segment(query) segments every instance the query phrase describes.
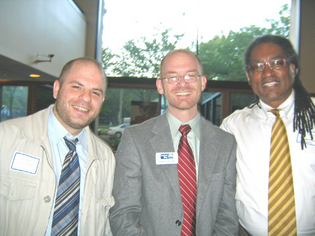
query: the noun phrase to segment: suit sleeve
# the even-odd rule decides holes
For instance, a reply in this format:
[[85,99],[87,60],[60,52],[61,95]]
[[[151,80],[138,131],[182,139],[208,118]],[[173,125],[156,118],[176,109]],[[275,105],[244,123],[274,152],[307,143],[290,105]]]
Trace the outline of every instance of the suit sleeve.
[[226,167],[225,180],[221,202],[219,209],[215,227],[214,235],[238,235],[238,228],[239,226],[235,203],[236,185],[236,143],[233,137],[233,142],[229,142],[229,148],[226,146],[225,150],[228,150],[226,154],[227,156],[227,163]]
[[124,133],[118,148],[116,156],[116,167],[114,180],[113,193],[115,200],[115,204],[110,211],[110,222],[113,235],[121,236],[130,235],[146,235],[145,229],[139,225],[140,214],[142,207],[141,198],[142,180],[140,155],[137,149],[131,132],[127,128]]

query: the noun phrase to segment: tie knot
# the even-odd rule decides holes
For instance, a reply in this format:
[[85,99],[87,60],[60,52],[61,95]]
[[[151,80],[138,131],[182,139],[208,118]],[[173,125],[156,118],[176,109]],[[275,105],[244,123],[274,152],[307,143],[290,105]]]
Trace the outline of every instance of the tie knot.
[[272,113],[277,117],[279,117],[280,116],[279,111],[278,109],[273,109],[269,111]]
[[182,134],[183,135],[187,135],[191,130],[191,128],[189,124],[185,124],[187,125],[181,125],[179,129],[179,130]]
[[69,149],[69,150],[74,151],[76,150],[76,143],[78,142],[78,138],[77,138],[73,140],[71,140],[67,139],[66,135],[64,138],[65,142]]

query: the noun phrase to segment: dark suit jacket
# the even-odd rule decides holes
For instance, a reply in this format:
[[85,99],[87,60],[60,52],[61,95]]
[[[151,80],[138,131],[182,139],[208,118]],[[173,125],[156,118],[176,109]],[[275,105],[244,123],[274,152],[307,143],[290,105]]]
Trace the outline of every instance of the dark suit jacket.
[[[155,156],[156,152],[174,152],[171,134],[166,113],[156,118],[151,119],[139,125],[132,126],[125,130],[116,155],[117,160],[113,191],[116,204],[110,211],[110,219],[113,235],[125,235],[176,236],[180,235],[183,218],[183,213],[177,165],[156,165]],[[201,118],[201,133],[197,194],[197,202],[196,217],[197,221],[196,230],[198,236],[215,235],[238,235],[238,223],[235,205],[235,187],[236,183],[235,150],[236,144],[233,136],[214,126],[203,118]]]

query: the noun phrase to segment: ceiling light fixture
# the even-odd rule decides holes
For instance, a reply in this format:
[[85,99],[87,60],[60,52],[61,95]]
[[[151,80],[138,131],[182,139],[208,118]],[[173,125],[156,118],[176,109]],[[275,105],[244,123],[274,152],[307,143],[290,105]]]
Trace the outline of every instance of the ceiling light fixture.
[[30,74],[29,77],[35,78],[39,78],[41,76],[38,74]]

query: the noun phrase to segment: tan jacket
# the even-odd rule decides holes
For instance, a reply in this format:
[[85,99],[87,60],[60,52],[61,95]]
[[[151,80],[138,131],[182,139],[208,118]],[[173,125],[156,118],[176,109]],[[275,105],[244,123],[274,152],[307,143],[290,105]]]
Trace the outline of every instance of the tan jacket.
[[[50,143],[47,134],[47,124],[50,107],[27,117],[10,120],[0,123],[0,235],[44,235],[46,230],[52,207],[56,186],[56,180],[53,168]],[[82,207],[81,224],[80,235],[112,235],[109,223],[109,208],[115,204],[112,195],[113,178],[115,166],[115,158],[110,148],[100,139],[91,132],[87,127],[88,151],[88,160],[84,196]],[[18,152],[24,155],[15,155]]]

